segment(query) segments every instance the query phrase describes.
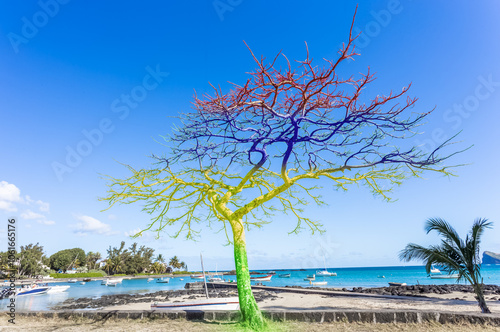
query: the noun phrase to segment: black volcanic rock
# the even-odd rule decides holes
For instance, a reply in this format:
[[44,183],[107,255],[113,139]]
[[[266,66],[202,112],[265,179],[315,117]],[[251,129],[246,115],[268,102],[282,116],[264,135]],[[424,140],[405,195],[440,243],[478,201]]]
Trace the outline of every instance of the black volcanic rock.
[[483,252],[482,264],[500,264],[500,254],[495,253],[488,251],[484,251],[486,252]]

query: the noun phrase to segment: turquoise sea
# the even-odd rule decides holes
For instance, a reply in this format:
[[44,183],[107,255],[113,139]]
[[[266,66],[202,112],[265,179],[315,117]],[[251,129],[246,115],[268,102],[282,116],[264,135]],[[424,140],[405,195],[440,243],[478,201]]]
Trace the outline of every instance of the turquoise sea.
[[[69,298],[79,298],[84,297],[97,298],[103,295],[120,294],[137,294],[153,292],[161,290],[171,290],[184,289],[185,283],[195,281],[187,277],[170,278],[170,283],[156,283],[155,281],[147,282],[147,278],[141,279],[125,279],[115,287],[102,286],[100,281],[91,281],[82,286],[78,283],[56,283],[56,285],[71,285],[69,289],[62,293],[25,296],[16,299],[16,311],[28,311],[49,310],[51,306],[58,304]],[[338,276],[330,277],[316,277],[316,281],[327,281],[328,285],[316,287],[330,288],[328,287],[352,289],[354,287],[383,287],[388,286],[388,282],[398,282],[410,285],[423,284],[455,284],[455,279],[432,279],[428,277],[423,266],[396,266],[394,267],[369,267],[347,268],[327,268],[331,272],[336,272]],[[272,277],[271,281],[263,282],[265,286],[295,286],[310,287],[309,282],[302,280],[309,275],[315,274],[317,269],[302,270],[292,269],[290,270],[275,270],[276,274]],[[500,265],[484,265],[481,270],[485,284],[491,284],[500,286]],[[0,303],[0,310],[5,312],[9,299],[2,299]],[[279,278],[279,274],[286,274],[291,273],[291,278]],[[235,280],[235,276],[227,276],[223,278]],[[257,272],[268,272],[271,270],[253,270]]]

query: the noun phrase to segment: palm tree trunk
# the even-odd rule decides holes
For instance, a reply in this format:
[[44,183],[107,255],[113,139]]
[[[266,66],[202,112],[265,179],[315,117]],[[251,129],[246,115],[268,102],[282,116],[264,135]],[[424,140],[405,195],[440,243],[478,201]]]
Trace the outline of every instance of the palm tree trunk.
[[240,220],[232,223],[234,246],[234,255],[236,271],[238,292],[241,314],[243,323],[256,330],[261,330],[265,325],[262,314],[256,302],[251,289],[250,277],[247,258],[245,234],[242,222]]
[[473,286],[476,295],[476,299],[478,302],[478,304],[483,314],[484,313],[491,313],[491,312],[487,306],[484,296],[482,284],[476,283]]

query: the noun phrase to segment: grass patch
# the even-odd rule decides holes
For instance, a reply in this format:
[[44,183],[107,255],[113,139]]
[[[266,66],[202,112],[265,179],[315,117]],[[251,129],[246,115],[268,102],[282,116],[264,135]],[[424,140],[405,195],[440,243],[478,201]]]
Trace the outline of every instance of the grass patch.
[[104,275],[100,273],[79,273],[71,274],[53,273],[55,274],[50,274],[51,277],[59,279],[62,278],[86,278],[99,277],[103,277]]

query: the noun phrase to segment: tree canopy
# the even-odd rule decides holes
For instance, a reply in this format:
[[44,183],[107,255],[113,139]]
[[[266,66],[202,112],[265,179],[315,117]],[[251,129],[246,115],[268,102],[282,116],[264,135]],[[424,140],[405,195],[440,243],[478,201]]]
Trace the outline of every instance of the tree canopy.
[[84,250],[80,248],[74,248],[72,249],[67,249],[59,251],[54,254],[50,256],[50,267],[54,270],[58,271],[59,270],[65,270],[82,266],[86,266],[86,255]]

